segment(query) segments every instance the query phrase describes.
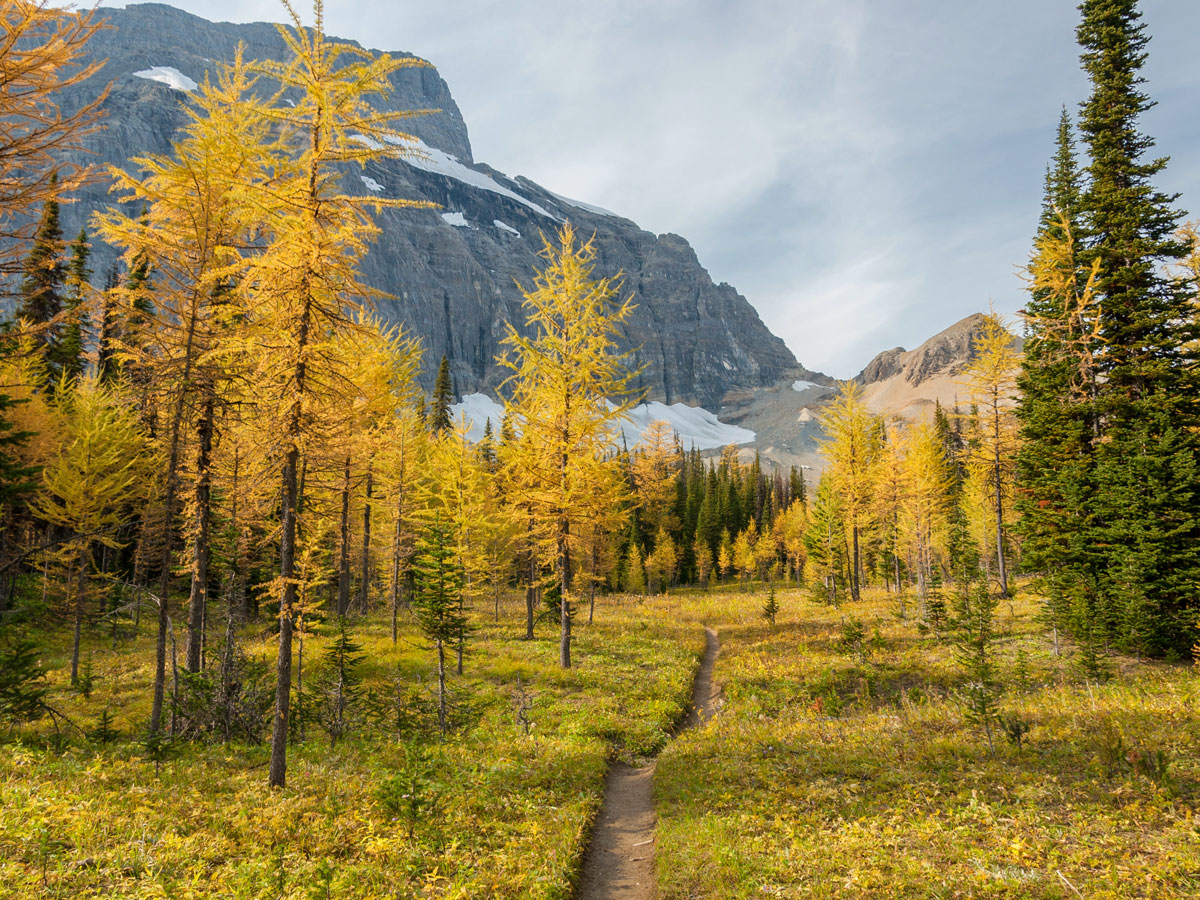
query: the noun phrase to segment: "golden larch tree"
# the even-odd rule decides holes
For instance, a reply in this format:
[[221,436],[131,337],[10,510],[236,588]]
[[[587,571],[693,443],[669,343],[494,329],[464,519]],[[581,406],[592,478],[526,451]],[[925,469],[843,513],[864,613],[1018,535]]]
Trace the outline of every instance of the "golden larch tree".
[[617,288],[613,278],[595,279],[592,273],[596,252],[594,240],[578,243],[572,225],[564,225],[555,241],[545,240],[542,254],[547,267],[536,276],[533,288],[524,291],[527,335],[509,325],[503,364],[514,372],[506,384],[513,390],[509,408],[522,439],[513,447],[521,456],[510,491],[518,504],[525,504],[537,529],[539,541],[554,561],[554,578],[561,593],[560,664],[565,668],[571,666],[572,539],[599,486],[607,482],[596,473],[619,464],[609,451],[628,404],[630,373],[625,366],[625,356],[616,351],[617,330],[633,311],[632,300],[616,301]]

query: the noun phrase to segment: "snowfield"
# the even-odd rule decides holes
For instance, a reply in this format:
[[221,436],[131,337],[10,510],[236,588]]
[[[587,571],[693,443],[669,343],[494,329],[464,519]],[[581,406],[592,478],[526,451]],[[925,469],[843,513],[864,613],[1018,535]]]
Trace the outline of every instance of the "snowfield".
[[[757,435],[754,431],[721,422],[716,415],[702,408],[688,406],[682,403],[667,405],[657,401],[635,407],[629,411],[615,438],[633,447],[640,443],[652,421],[665,420],[679,436],[684,449],[710,450],[733,444],[742,444],[754,441]],[[490,418],[494,435],[499,434],[504,408],[498,401],[485,394],[475,393],[464,396],[461,402],[450,406],[452,422],[466,422],[468,440],[476,442],[482,439],[486,423]]]
[[155,66],[148,69],[132,72],[133,76],[162,83],[174,90],[188,92],[195,91],[198,87],[197,82],[182,73],[178,69],[168,66]]
[[802,392],[809,389],[819,387],[821,386],[809,381],[797,380],[792,383],[792,389],[798,392]]
[[474,393],[463,396],[462,401],[451,406],[450,411],[451,422],[457,426],[461,421],[468,425],[467,438],[472,442],[477,442],[483,439],[487,421],[491,421],[493,434],[498,438],[505,408],[497,401],[483,393]]
[[622,218],[615,213],[601,207],[589,204],[566,197],[553,192],[548,192],[555,198],[565,204],[595,214],[615,218]]
[[359,177],[366,188],[374,192],[381,192],[384,190],[384,186],[374,179],[365,175],[360,175]]
[[666,420],[678,435],[685,450],[697,449],[704,450],[714,449],[731,444],[742,444],[754,441],[757,435],[754,431],[721,422],[714,414],[703,408],[676,403],[669,406],[656,400],[633,408],[627,414],[628,425],[622,425],[622,434],[631,446],[639,443],[652,422],[656,420]]
[[[431,147],[418,139],[408,141],[397,138],[387,138],[388,142],[411,152],[400,156],[405,163],[419,169],[450,177],[470,186],[495,193],[521,203],[536,212],[557,222],[556,217],[539,205],[504,187],[487,175],[469,168],[460,162],[456,157],[436,148]],[[362,135],[356,137],[369,145],[376,143]]]
[[456,227],[467,228],[471,227],[469,223],[462,212],[454,212],[442,213],[441,216],[449,225]]

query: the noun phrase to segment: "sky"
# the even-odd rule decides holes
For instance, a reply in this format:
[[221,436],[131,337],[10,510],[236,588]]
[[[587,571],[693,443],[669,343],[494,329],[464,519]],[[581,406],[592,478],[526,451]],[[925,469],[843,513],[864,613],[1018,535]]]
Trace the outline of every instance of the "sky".
[[[552,191],[615,211],[654,233],[674,232],[687,238],[715,281],[732,283],[806,367],[842,378],[853,376],[878,352],[899,345],[910,349],[965,316],[990,307],[1012,317],[1024,301],[1021,271],[1028,257],[1060,109],[1075,111],[1089,88],[1078,64],[1075,0],[765,0],[609,0],[447,0],[412,4],[387,0],[327,0],[326,31],[380,50],[411,52],[436,64],[466,119],[475,158],[511,175],[524,175]],[[1200,210],[1200,68],[1194,64],[1200,5],[1192,0],[1143,0],[1141,7],[1151,36],[1145,88],[1158,105],[1141,122],[1171,161],[1158,186],[1181,194],[1179,208]],[[282,8],[273,0],[176,0],[171,4],[216,21],[278,21]]]

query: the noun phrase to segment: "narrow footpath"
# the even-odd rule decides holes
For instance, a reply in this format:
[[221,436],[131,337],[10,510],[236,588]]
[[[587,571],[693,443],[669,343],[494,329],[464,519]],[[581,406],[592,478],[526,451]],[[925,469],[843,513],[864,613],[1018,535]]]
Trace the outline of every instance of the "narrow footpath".
[[[652,786],[656,762],[640,767],[615,764],[608,774],[603,801],[583,863],[577,900],[653,900],[655,895],[654,810]],[[719,698],[719,690],[713,681],[713,672],[720,645],[716,631],[706,627],[706,649],[693,685],[691,707],[683,725],[684,730],[704,724],[714,715]]]

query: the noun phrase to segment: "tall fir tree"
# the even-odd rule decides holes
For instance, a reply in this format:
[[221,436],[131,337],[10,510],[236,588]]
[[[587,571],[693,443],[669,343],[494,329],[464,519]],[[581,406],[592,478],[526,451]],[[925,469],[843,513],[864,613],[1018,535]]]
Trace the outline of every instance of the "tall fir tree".
[[51,366],[57,370],[61,378],[76,380],[82,375],[84,367],[84,355],[86,340],[83,305],[87,297],[92,273],[89,267],[90,247],[85,229],[81,229],[76,239],[71,245],[66,269],[64,305],[66,314],[59,339],[50,357]]
[[[1081,219],[1082,180],[1070,118],[1065,108],[1058,127],[1053,163],[1047,173],[1044,200],[1030,270],[1030,297],[1024,310],[1025,340],[1022,368],[1017,380],[1020,398],[1016,410],[1022,442],[1016,457],[1018,491],[1015,504],[1026,567],[1041,573],[1039,589],[1046,601],[1045,619],[1056,634],[1083,619],[1097,619],[1096,596],[1103,563],[1094,507],[1095,449],[1099,426],[1095,401],[1097,387],[1094,359],[1099,348],[1095,266],[1084,266],[1080,241],[1085,232]],[[1096,633],[1089,623],[1083,634]]]
[[1081,201],[1087,234],[1083,263],[1098,261],[1097,292],[1102,310],[1097,396],[1102,438],[1097,444],[1096,510],[1105,526],[1100,533],[1106,550],[1106,579],[1118,644],[1128,650],[1155,655],[1190,652],[1197,604],[1195,585],[1200,579],[1200,519],[1194,513],[1200,498],[1200,396],[1195,351],[1197,323],[1192,311],[1193,288],[1163,271],[1187,255],[1175,233],[1181,214],[1172,207],[1177,197],[1158,191],[1151,180],[1165,168],[1166,158],[1146,158],[1155,141],[1139,130],[1139,116],[1155,105],[1141,88],[1149,38],[1136,0],[1084,0],[1077,34],[1083,67],[1091,80],[1092,95],[1081,107],[1080,130],[1089,151],[1088,184]]
[[[57,383],[60,372],[53,366],[55,349],[60,337],[64,287],[66,272],[60,215],[60,205],[55,192],[45,202],[29,254],[25,261],[17,315],[35,329],[35,339],[45,355],[52,384]],[[51,188],[57,184],[57,179],[51,176]]]
[[449,430],[450,426],[450,407],[454,403],[454,399],[447,355],[442,355],[436,379],[430,419],[430,428],[434,433],[441,434]]

